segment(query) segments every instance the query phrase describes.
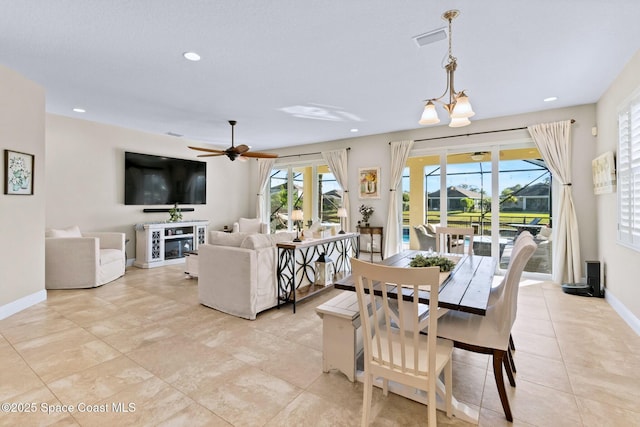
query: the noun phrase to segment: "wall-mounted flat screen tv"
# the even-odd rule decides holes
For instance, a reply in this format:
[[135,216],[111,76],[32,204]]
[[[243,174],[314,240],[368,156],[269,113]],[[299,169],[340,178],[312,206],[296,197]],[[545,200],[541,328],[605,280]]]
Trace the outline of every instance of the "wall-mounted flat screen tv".
[[206,162],[181,159],[152,155],[129,152],[125,152],[125,205],[171,205],[175,203],[182,204],[206,204]]

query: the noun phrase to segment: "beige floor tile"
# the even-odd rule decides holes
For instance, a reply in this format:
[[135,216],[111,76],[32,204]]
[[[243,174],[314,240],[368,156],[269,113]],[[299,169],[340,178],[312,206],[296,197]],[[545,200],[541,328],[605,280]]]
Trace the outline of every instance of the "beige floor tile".
[[150,344],[168,338],[177,334],[168,327],[152,323],[137,328],[125,329],[109,335],[103,338],[104,341],[121,352],[127,353]]
[[44,386],[43,382],[40,379],[14,348],[0,335],[0,403],[12,401],[12,398],[28,391]]
[[582,416],[584,427],[608,427],[631,426],[636,426],[640,425],[640,409],[636,404],[636,411],[625,409],[618,406],[581,397],[577,397],[578,406]]
[[530,353],[515,351],[514,358],[517,370],[516,381],[525,380],[561,391],[572,393],[571,385],[563,362],[558,360],[543,357]]
[[121,353],[109,345],[99,340],[95,336],[80,328],[71,328],[46,336],[18,343],[15,347],[24,359],[43,381],[49,382],[55,379],[67,376],[111,359],[118,357]]
[[161,380],[154,377],[140,383],[135,384],[95,404],[96,411],[92,412],[77,412],[74,416],[82,426],[114,426],[118,425],[137,426],[155,426],[172,417],[194,403],[191,399]]
[[230,427],[232,425],[217,416],[207,409],[195,403],[188,406],[180,411],[175,413],[165,420],[157,424],[157,427],[201,427]]
[[7,403],[13,403],[8,412],[2,411],[0,418],[0,426],[70,426],[77,425],[73,417],[76,412],[69,412],[76,409],[62,406],[60,401],[54,396],[48,388],[41,386],[11,398]]
[[[564,392],[530,382],[519,378],[516,387],[510,387],[506,381],[506,389],[514,419],[539,426],[549,426],[560,425],[564,427],[575,426],[581,426],[580,414],[573,394]],[[483,396],[482,407],[498,413],[504,414],[492,373],[488,372],[485,392]]]
[[562,357],[557,341],[555,338],[519,330],[513,330],[512,333],[517,352],[525,352],[560,361]]
[[78,373],[70,375],[48,383],[48,386],[62,403],[76,405],[81,402],[94,404],[115,394],[133,385],[147,380],[154,377],[149,371],[141,367],[126,356],[121,356],[84,370]]
[[59,315],[55,315],[49,318],[14,326],[3,330],[2,335],[10,342],[14,344],[55,333],[67,329],[77,327],[78,325],[71,321]]
[[253,367],[245,365],[236,369],[229,369],[226,375],[218,378],[216,382],[201,383],[202,388],[192,394],[194,400],[231,424],[239,426],[249,426],[262,425],[275,416],[300,394],[302,390],[278,378]]
[[[359,425],[359,421],[361,417],[361,410],[354,410],[324,399],[311,393],[302,393],[266,424],[267,427],[296,427],[304,425],[311,426],[324,426],[328,427],[337,426],[354,426]],[[313,417],[309,416],[313,413]]]
[[618,375],[595,368],[584,370],[586,369],[567,367],[568,373],[574,392],[576,396],[598,401],[604,403],[633,411],[640,412],[640,381],[636,378],[626,375]]

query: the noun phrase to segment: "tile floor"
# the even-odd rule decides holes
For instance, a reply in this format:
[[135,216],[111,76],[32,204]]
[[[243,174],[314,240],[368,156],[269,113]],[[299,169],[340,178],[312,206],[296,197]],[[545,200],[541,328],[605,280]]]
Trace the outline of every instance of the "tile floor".
[[[186,279],[180,265],[147,270],[130,267],[123,278],[94,290],[49,291],[47,301],[0,321],[0,403],[14,403],[13,409],[32,410],[28,413],[0,412],[0,426],[111,426],[115,425],[184,426],[359,426],[363,386],[349,382],[341,373],[321,373],[321,322],[313,308],[341,291],[333,290],[300,303],[295,316],[289,308],[268,310],[253,321],[235,318],[197,304],[197,280]],[[555,426],[640,426],[640,338],[617,316],[604,300],[569,296],[550,283],[528,282],[520,290],[518,318],[514,332],[518,388],[508,388],[516,425]],[[480,426],[507,426],[497,394],[488,357],[455,350],[454,392],[458,399],[480,409]],[[385,398],[377,389],[374,395],[375,426],[401,426],[426,425],[426,407],[394,395]],[[438,413],[441,425],[469,425]]]

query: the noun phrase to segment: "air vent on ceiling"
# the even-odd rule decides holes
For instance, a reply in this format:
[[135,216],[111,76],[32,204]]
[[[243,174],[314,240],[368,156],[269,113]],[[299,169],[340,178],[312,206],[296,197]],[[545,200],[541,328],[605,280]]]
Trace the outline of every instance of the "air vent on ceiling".
[[184,135],[173,132],[169,131],[165,133],[168,134],[166,135],[177,137],[181,137]]
[[429,44],[442,40],[446,39],[447,37],[446,27],[442,27],[413,37],[414,40],[418,46],[418,47],[422,47]]

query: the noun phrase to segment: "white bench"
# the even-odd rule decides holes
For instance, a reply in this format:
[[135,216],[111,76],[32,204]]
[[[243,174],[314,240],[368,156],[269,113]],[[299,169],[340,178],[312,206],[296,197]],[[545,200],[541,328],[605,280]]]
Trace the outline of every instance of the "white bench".
[[363,350],[363,345],[357,296],[355,292],[343,291],[341,294],[315,308],[317,315],[323,319],[323,372],[328,372],[332,369],[336,369],[345,374],[350,381],[355,382],[356,378],[356,360]]

